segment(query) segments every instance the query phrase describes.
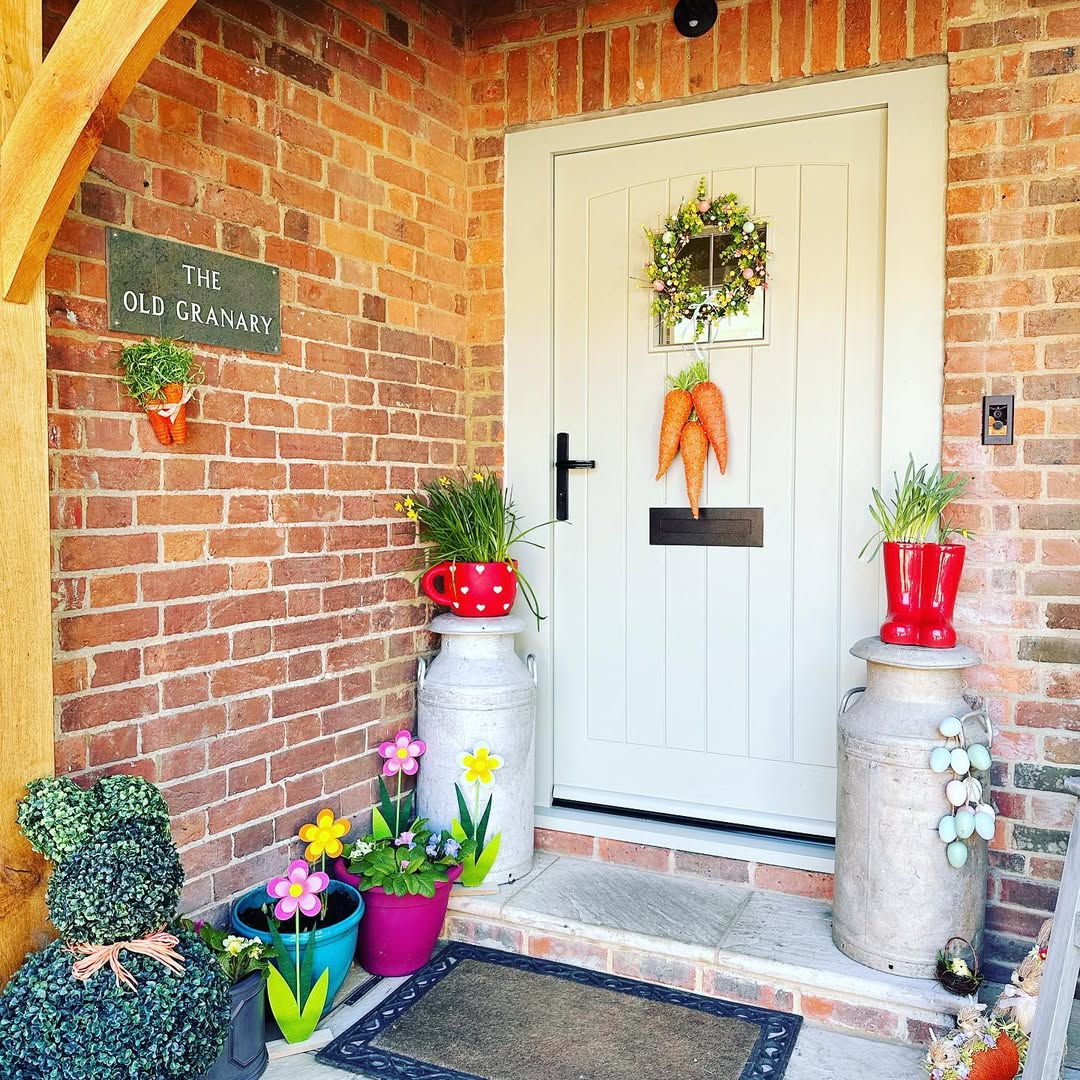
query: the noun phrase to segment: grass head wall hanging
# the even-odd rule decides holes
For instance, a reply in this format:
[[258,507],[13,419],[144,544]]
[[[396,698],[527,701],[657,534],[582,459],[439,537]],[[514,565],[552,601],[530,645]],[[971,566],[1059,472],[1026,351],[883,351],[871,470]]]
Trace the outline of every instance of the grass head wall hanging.
[[[651,249],[651,260],[643,266],[654,293],[652,309],[665,329],[672,329],[683,320],[695,320],[695,342],[715,323],[735,314],[746,314],[755,291],[766,286],[767,247],[765,222],[756,219],[733,192],[711,199],[706,193],[706,180],[701,177],[695,198],[681,203],[677,212],[669,217],[655,230],[644,227]],[[690,241],[707,229],[730,239],[715,261],[726,268],[724,278],[711,289],[691,281],[692,260],[684,250]]]

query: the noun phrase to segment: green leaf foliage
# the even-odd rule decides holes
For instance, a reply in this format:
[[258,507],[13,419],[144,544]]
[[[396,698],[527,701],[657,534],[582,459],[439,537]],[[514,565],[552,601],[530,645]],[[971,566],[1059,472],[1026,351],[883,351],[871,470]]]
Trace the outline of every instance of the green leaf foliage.
[[268,997],[273,1015],[286,1041],[292,1044],[302,1042],[310,1038],[318,1023],[326,1002],[329,973],[328,969],[324,970],[301,1006],[301,1002],[276,967],[271,967],[268,976]]
[[458,839],[475,838],[475,829],[470,812],[467,801],[459,786],[455,783],[455,792],[458,806],[460,827],[462,830],[462,835]]
[[103,944],[134,939],[153,933],[176,917],[184,876],[177,850],[170,839],[163,837],[154,822],[135,821],[121,823],[87,840],[58,865],[49,882],[45,897],[53,924],[67,942]]
[[550,525],[550,521],[525,529],[516,510],[511,489],[503,488],[500,477],[492,473],[466,472],[460,478],[443,476],[410,495],[407,513],[416,517],[419,541],[426,546],[421,555],[421,565],[424,569],[442,562],[507,563],[514,572],[525,599],[539,626],[542,619],[534,589],[513,561],[512,549],[519,544],[543,547],[528,536]]
[[122,351],[119,366],[122,371],[121,383],[128,395],[144,406],[149,402],[163,400],[163,387],[172,384],[197,384],[203,381],[205,373],[191,351],[174,341],[167,339],[154,340],[145,338],[140,342],[126,346]]
[[478,856],[470,855],[464,860],[462,874],[460,879],[463,885],[471,887],[479,886],[484,881],[491,869],[497,857],[501,843],[501,833],[495,835]]
[[84,789],[67,778],[44,778],[32,781],[17,808],[17,821],[32,847],[56,864],[87,839],[120,823],[138,819],[167,838],[171,835],[168,805],[156,787],[139,776],[116,775],[102,778],[89,789]]
[[74,958],[61,940],[32,955],[12,978],[0,998],[0,1075],[6,1080],[193,1080],[211,1067],[220,1052],[232,1020],[228,981],[211,952],[195,934],[178,926],[170,929],[181,939],[177,948],[184,958],[185,973],[178,976],[150,958],[124,951],[120,960],[138,981],[137,990],[119,988],[108,966],[83,983],[71,977]]
[[475,839],[477,849],[482,850],[485,844],[486,834],[490,818],[492,806],[492,796],[489,795],[486,805],[477,827]]

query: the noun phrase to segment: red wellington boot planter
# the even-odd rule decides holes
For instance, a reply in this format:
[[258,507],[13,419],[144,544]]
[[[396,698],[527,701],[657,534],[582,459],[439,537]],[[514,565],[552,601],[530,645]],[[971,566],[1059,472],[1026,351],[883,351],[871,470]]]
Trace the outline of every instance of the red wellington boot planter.
[[880,638],[887,643],[902,645],[917,645],[921,618],[920,601],[923,584],[924,544],[885,542],[882,548],[888,608],[887,617],[880,630]]
[[499,563],[444,562],[430,568],[421,579],[421,588],[435,603],[449,607],[453,614],[464,617],[485,618],[501,617],[509,614],[516,598],[518,585],[515,571],[516,559],[513,564]]
[[965,555],[965,546],[958,544],[925,544],[922,563],[921,614],[917,638],[917,645],[935,648],[952,648],[956,643],[956,633],[952,625],[952,621]]

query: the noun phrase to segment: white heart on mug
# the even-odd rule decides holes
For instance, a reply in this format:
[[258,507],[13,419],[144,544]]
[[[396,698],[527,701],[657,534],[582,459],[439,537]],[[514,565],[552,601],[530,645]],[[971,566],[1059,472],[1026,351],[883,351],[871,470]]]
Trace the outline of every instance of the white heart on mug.
[[510,606],[510,604],[505,602],[503,606],[504,610],[504,611],[509,610]]
[[477,611],[481,611],[481,612],[485,610],[485,605],[481,604],[476,604],[476,607]]
[[460,605],[458,602],[453,602],[451,606],[455,609],[459,609]]
[[461,586],[459,591],[463,594],[467,594],[469,591],[469,587],[467,586]]
[[503,587],[501,586],[495,586],[494,585],[493,590],[497,595],[503,591]]
[[483,574],[485,570],[485,566],[481,564],[475,564],[474,568],[477,574]]

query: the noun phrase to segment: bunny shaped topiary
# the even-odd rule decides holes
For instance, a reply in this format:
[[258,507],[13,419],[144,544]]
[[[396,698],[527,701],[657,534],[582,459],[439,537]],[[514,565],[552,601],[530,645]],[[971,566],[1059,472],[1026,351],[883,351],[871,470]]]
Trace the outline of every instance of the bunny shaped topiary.
[[87,791],[66,778],[33,781],[18,808],[18,823],[32,846],[55,865],[45,896],[52,921],[61,937],[27,960],[0,995],[0,1075],[6,1080],[193,1080],[213,1065],[225,1040],[230,1020],[229,987],[220,966],[202,940],[176,923],[184,874],[171,836],[168,809],[158,789],[139,777],[104,777]]

